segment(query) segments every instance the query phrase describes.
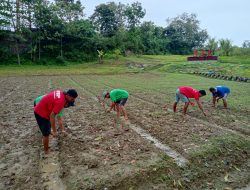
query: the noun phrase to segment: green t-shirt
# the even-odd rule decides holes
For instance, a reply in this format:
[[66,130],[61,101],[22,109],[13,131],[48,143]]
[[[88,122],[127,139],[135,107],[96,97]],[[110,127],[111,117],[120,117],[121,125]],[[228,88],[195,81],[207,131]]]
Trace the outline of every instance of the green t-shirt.
[[[37,105],[45,95],[44,95],[37,97],[35,100],[35,104]],[[62,118],[63,114],[63,110],[65,109],[63,109],[59,112],[60,113],[56,115],[59,116],[61,116]]]
[[122,99],[128,98],[129,94],[126,90],[118,89],[113,89],[110,93],[110,97],[113,102],[116,102],[121,100]]

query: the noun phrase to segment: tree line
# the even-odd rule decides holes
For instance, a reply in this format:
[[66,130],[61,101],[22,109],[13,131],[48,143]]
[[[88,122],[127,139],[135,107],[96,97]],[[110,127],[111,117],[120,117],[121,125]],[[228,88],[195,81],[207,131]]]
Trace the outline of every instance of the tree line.
[[[42,0],[2,0],[0,3],[0,63],[17,63],[19,64],[27,62],[36,63],[46,63],[49,59],[61,64],[67,60],[79,62],[94,60],[98,58],[98,52],[108,53],[117,55],[140,54],[191,54],[194,49],[207,48],[224,55],[231,55],[233,48],[231,41],[227,39],[222,39],[217,42],[214,38],[210,38],[206,30],[200,28],[200,23],[195,14],[184,13],[174,18],[170,18],[166,19],[166,27],[157,26],[151,21],[142,21],[146,13],[140,2],[135,2],[130,4],[114,3],[116,2],[103,3],[96,6],[94,12],[89,18],[85,18],[84,7],[79,0],[56,0],[52,1]],[[249,41],[245,41],[242,48],[248,49],[248,54],[250,45]],[[242,53],[241,47],[238,52]]]

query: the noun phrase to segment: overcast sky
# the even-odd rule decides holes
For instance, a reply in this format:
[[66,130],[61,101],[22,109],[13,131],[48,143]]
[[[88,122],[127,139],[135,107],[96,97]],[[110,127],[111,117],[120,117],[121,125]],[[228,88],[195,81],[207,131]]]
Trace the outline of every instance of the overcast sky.
[[[136,0],[141,3],[143,8],[147,11],[143,21],[153,21],[156,25],[166,27],[166,18],[173,18],[185,12],[190,14],[191,13],[197,14],[197,18],[200,22],[201,29],[206,29],[209,35],[217,40],[222,39],[230,39],[234,45],[241,46],[245,40],[250,40],[250,0]],[[87,17],[93,14],[95,7],[96,6],[102,3],[111,2],[110,0],[81,0],[82,4],[85,8],[84,11]],[[124,4],[130,4],[137,1],[135,0],[112,0],[117,3],[120,2]]]

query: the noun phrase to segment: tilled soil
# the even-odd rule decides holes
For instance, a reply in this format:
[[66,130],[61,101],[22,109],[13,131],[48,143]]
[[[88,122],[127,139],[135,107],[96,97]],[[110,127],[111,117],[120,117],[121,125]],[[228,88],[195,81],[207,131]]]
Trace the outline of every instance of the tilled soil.
[[[240,187],[249,182],[249,152],[236,144],[235,148],[226,146],[220,150],[221,160],[217,157],[212,158],[208,155],[194,157],[194,152],[201,151],[205,147],[213,144],[212,138],[218,139],[222,136],[233,135],[233,137],[248,138],[249,132],[249,118],[246,112],[236,112],[229,110],[217,112],[212,110],[209,105],[205,105],[211,117],[203,118],[196,108],[191,108],[187,117],[183,118],[181,114],[174,114],[161,108],[163,93],[147,94],[132,90],[126,107],[128,111],[130,120],[126,127],[127,131],[123,130],[120,124],[114,124],[114,113],[106,113],[96,97],[103,89],[111,88],[116,85],[116,81],[104,81],[94,80],[96,76],[54,76],[48,77],[37,76],[35,77],[10,77],[0,78],[1,95],[0,126],[1,130],[0,143],[0,189],[174,189],[207,189],[219,186],[225,188]],[[51,139],[51,151],[50,156],[44,156],[41,141],[41,134],[37,126],[33,112],[33,102],[36,97],[44,94],[53,89],[67,89],[76,88],[79,94],[75,106],[65,110],[64,118],[67,132],[67,136],[60,133],[58,139]],[[132,126],[144,129],[147,133],[180,154],[191,162],[184,169],[177,166],[174,159],[135,131],[129,127]],[[225,172],[232,172],[232,176],[237,176],[238,171],[245,171],[241,178],[242,185],[238,182],[225,183]],[[195,167],[195,166],[210,170],[211,178]],[[204,176],[208,179],[200,179],[196,176]],[[220,112],[222,117],[216,118]],[[239,152],[230,152],[234,150]]]

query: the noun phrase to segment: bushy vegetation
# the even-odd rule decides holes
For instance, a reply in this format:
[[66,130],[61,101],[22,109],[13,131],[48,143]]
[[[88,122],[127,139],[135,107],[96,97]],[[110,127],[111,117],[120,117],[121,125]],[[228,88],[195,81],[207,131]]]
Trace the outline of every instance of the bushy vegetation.
[[62,0],[47,1],[39,0],[35,1],[25,0],[2,0],[0,4],[0,64],[10,64],[14,63],[23,64],[31,63],[42,64],[64,64],[74,62],[86,62],[98,59],[98,50],[112,57],[124,56],[134,54],[139,55],[144,54],[153,55],[176,54],[192,54],[194,49],[211,49],[216,55],[250,55],[249,41],[245,41],[242,48],[237,47],[233,47],[231,41],[227,39],[222,39],[218,41],[210,37],[205,29],[201,29],[196,15],[185,13],[174,18],[169,18],[166,27],[157,26],[152,21],[141,22],[147,12],[138,1],[131,4],[126,4],[112,2],[100,4],[96,6],[93,14],[88,18],[84,18],[84,7],[79,0],[66,1]]

